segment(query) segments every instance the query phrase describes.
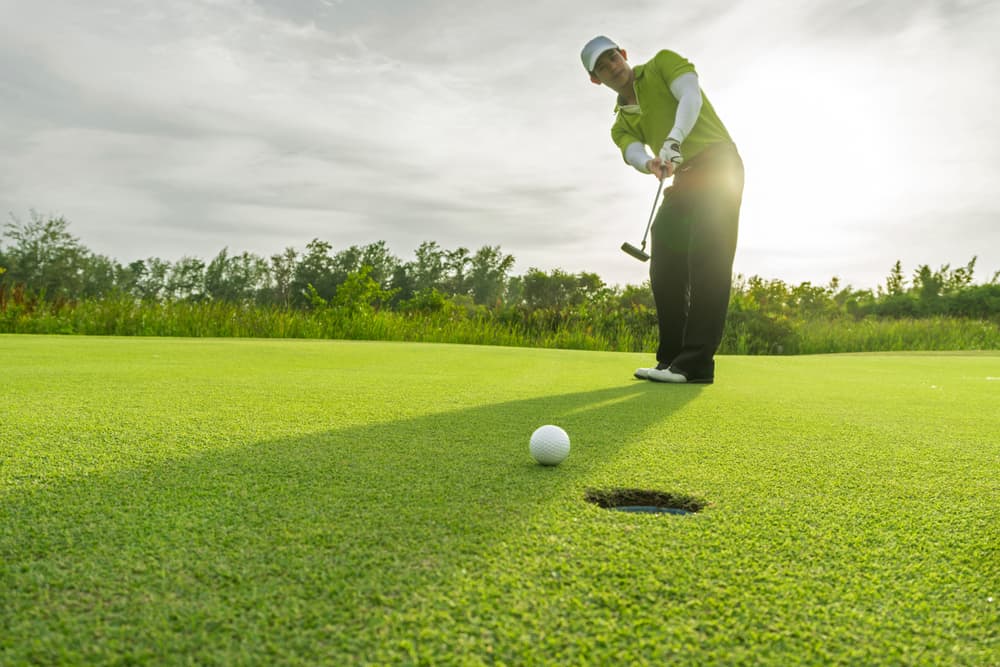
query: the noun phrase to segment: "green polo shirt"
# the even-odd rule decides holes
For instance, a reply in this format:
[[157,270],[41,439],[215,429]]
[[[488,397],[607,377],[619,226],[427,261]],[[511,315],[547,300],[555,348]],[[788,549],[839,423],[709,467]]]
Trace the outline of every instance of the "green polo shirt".
[[[649,61],[634,68],[635,77],[634,86],[639,109],[615,106],[617,116],[611,131],[612,139],[621,150],[623,155],[627,146],[637,141],[648,146],[657,154],[673,128],[678,105],[678,101],[670,91],[670,83],[682,74],[695,71],[693,64],[678,54],[667,50],[662,50]],[[680,148],[685,161],[693,157],[710,145],[721,142],[733,142],[706,95],[702,92],[702,105],[697,121]]]

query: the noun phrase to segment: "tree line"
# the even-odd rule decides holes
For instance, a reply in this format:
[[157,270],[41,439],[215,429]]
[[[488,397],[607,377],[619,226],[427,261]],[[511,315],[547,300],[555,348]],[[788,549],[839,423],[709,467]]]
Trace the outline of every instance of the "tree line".
[[[92,252],[70,230],[64,217],[44,217],[32,212],[29,220],[6,223],[0,241],[0,300],[9,298],[15,292],[53,302],[129,297],[146,303],[215,302],[303,310],[327,307],[387,309],[397,311],[431,311],[457,307],[495,313],[510,311],[573,311],[577,318],[589,312],[620,312],[650,323],[654,306],[647,285],[609,286],[595,273],[530,268],[522,275],[512,275],[515,258],[495,246],[484,246],[475,251],[462,247],[446,250],[433,241],[422,242],[408,262],[394,255],[383,241],[335,250],[329,242],[313,238],[302,251],[290,247],[267,258],[250,252],[232,253],[225,247],[209,261],[188,255],[173,262],[154,257],[126,263]],[[806,282],[796,285],[757,276],[734,278],[730,317],[773,327],[788,319],[850,317],[915,318],[939,316],[987,319],[1000,318],[1000,270],[982,284],[974,283],[975,256],[965,267],[920,265],[909,279],[898,260],[881,286],[863,290],[841,285],[836,277],[824,286]]]

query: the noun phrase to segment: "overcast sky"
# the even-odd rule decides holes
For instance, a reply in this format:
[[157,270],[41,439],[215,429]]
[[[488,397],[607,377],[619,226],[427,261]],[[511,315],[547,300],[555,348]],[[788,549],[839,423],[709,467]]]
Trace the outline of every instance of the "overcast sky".
[[746,162],[747,178],[735,272],[794,282],[826,283],[833,275],[859,288],[882,283],[897,258],[910,276],[918,264],[960,266],[977,254],[977,283],[1000,271],[1000,122],[1000,2],[988,0],[645,1],[510,2],[447,0],[0,0],[0,212],[27,221],[31,211],[65,217],[86,247],[124,262],[152,256],[173,261],[185,255],[209,259],[224,248],[270,255],[320,237],[339,248],[382,240],[405,261],[425,239],[449,248],[497,245],[517,258],[515,274],[534,268],[598,272],[609,284],[641,283],[648,268],[618,250],[623,241],[640,242],[657,184],[625,165],[609,137],[615,94],[589,82],[578,58],[582,45],[595,34],[607,34],[627,49],[632,64],[644,63],[663,47],[679,52],[695,63],[704,90],[733,136]]

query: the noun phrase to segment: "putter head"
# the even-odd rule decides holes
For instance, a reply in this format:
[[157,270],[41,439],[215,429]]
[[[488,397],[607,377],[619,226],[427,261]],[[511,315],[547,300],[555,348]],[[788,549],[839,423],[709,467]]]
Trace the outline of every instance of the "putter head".
[[629,243],[622,243],[621,250],[635,258],[643,262],[649,261],[650,257],[645,251]]

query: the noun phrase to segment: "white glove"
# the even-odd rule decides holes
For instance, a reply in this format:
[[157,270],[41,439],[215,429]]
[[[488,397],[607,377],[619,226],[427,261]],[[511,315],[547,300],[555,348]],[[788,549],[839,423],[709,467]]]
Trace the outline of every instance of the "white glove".
[[680,165],[684,161],[680,151],[680,143],[675,139],[668,137],[659,152],[658,157],[665,163],[672,163],[675,167]]

